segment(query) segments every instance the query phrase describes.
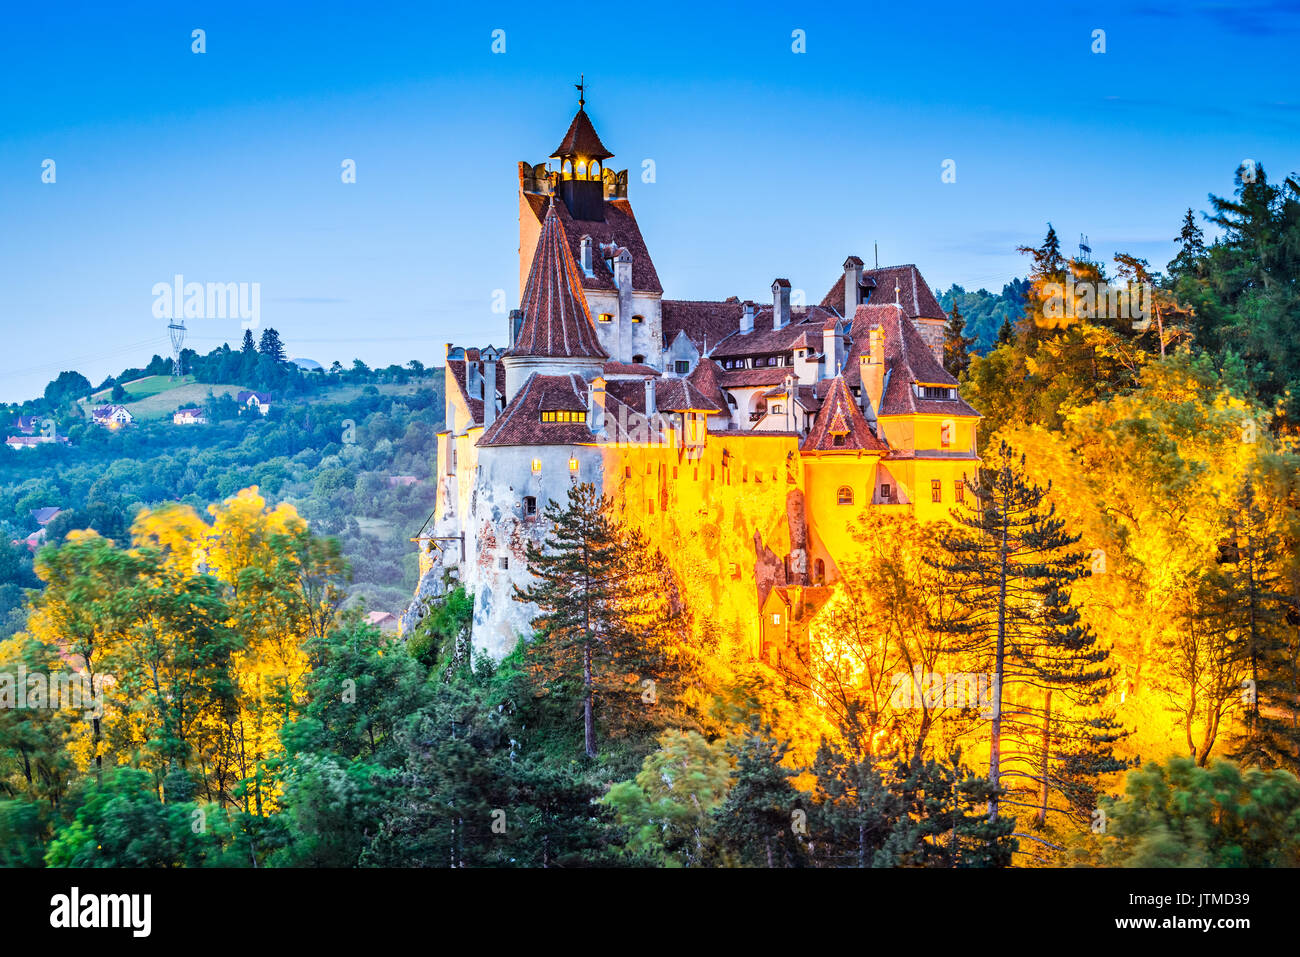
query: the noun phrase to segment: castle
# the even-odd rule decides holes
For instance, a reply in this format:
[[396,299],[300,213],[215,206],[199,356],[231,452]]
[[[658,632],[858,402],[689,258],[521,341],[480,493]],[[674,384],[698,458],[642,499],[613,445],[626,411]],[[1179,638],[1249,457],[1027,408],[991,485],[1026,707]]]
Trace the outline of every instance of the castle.
[[545,503],[564,500],[571,481],[592,482],[614,501],[621,517],[661,547],[696,617],[741,637],[755,657],[774,662],[825,599],[851,544],[849,525],[868,506],[925,520],[946,518],[977,464],[976,413],[958,394],[956,380],[942,366],[945,314],[915,265],[872,268],[850,255],[821,302],[804,306],[785,277],[771,283],[771,300],[690,301],[667,299],[628,198],[628,171],[615,172],[580,98],[578,111],[547,165],[518,165],[521,307],[510,314],[507,347],[446,348],[446,427],[437,435],[437,507],[418,539],[422,579],[402,625],[408,628],[449,578],[458,579],[474,596],[473,645],[499,658],[531,631],[531,610],[513,599],[513,586],[526,584],[525,542],[545,538]]

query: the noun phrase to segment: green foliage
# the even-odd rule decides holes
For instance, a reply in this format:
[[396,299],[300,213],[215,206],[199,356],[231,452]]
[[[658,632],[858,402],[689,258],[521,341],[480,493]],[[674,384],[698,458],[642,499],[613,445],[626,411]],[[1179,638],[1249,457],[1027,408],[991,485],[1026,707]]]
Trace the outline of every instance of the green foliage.
[[645,758],[640,772],[635,779],[614,784],[601,802],[614,810],[617,822],[628,831],[627,849],[631,852],[645,854],[656,863],[668,866],[700,866],[705,860],[707,835],[712,820],[711,813],[725,798],[730,785],[730,761],[722,741],[711,744],[697,732],[669,729],[658,737],[659,748]]
[[755,722],[727,747],[736,765],[735,779],[725,801],[713,811],[715,848],[719,862],[737,866],[777,868],[802,867],[807,863],[806,829],[809,801],[795,789],[792,779],[796,772],[781,764],[789,748],[788,743],[772,739],[770,729],[762,728]]
[[1287,770],[1242,769],[1230,761],[1218,760],[1203,768],[1187,757],[1173,757],[1164,762],[1150,762],[1128,773],[1124,798],[1103,800],[1104,833],[1096,838],[1093,861],[1108,866],[1149,867],[1300,867],[1300,782]]

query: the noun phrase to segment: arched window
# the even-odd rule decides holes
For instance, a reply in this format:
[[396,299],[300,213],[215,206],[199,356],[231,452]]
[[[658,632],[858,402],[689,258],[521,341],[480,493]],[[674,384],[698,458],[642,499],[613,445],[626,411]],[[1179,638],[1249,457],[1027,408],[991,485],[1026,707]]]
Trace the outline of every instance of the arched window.
[[562,176],[565,178],[571,178],[572,174],[572,168],[571,161],[565,159],[562,164]]
[[645,362],[645,356],[638,354],[639,355],[634,355],[632,361],[639,364]]
[[837,492],[837,503],[840,505],[853,505],[853,492],[850,486],[840,486]]
[[578,178],[585,178],[586,174],[586,162],[580,159],[577,164],[576,171]]
[[523,500],[524,506],[524,514],[527,516],[535,516],[537,513],[537,500],[535,496],[525,496]]

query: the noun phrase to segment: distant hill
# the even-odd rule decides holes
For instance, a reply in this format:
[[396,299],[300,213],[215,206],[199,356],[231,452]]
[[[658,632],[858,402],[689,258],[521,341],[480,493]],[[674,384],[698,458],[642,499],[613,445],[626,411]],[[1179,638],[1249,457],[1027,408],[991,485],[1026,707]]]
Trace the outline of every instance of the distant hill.
[[939,302],[945,311],[950,312],[955,301],[965,321],[964,335],[976,339],[971,351],[983,355],[992,349],[1004,320],[1009,318],[1013,325],[1023,314],[1025,299],[1029,285],[1027,280],[1014,279],[1004,285],[1000,294],[994,294],[983,288],[970,293],[957,284],[939,294]]
[[[138,420],[149,420],[169,418],[176,408],[183,406],[201,406],[210,392],[215,395],[235,395],[247,387],[239,385],[218,385],[195,382],[193,375],[174,380],[171,376],[151,376],[121,384],[128,398],[118,403],[126,407]],[[91,408],[111,403],[112,388],[93,393],[89,402],[83,400],[80,404],[87,417]]]

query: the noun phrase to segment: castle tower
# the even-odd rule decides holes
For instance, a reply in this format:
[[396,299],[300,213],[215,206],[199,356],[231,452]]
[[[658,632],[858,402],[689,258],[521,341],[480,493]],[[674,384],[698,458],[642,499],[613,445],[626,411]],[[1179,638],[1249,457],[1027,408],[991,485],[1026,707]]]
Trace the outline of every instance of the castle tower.
[[552,203],[545,218],[521,302],[522,320],[517,334],[502,359],[506,372],[506,402],[510,402],[532,373],[555,375],[576,372],[591,380],[600,374],[609,355],[601,345],[590,315],[579,275],[557,207]]
[[559,146],[551,153],[551,158],[559,162],[558,191],[572,218],[579,221],[604,222],[603,162],[614,155],[605,148],[585,112],[584,100],[580,98],[580,106]]

